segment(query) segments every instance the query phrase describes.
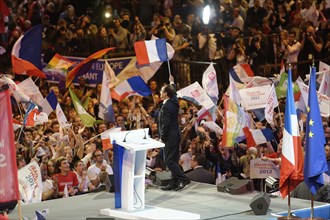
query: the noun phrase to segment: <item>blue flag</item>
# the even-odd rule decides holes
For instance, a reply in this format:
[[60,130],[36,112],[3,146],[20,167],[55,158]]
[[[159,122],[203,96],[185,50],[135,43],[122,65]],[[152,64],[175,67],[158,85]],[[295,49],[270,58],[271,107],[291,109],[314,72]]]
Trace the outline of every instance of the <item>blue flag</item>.
[[324,145],[325,147],[325,139],[320,112],[316,90],[316,68],[312,67],[310,78],[309,91],[309,95],[307,111],[306,140],[305,155],[304,176],[304,180],[309,189],[311,193],[316,194],[317,190],[324,185],[323,174],[325,172],[328,170],[325,152]]

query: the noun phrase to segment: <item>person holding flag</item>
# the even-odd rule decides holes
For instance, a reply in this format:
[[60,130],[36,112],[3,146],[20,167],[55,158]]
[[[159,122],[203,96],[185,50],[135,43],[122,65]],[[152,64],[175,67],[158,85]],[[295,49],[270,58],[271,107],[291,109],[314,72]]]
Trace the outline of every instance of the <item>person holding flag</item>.
[[179,155],[180,132],[178,121],[179,105],[174,84],[174,79],[171,74],[169,78],[170,83],[162,87],[160,93],[163,103],[161,104],[158,116],[158,128],[160,140],[165,143],[164,151],[165,163],[168,168],[171,172],[173,178],[167,186],[160,188],[163,190],[173,190],[177,191],[181,190],[190,183],[189,179],[184,173],[181,168],[179,164],[180,153]]

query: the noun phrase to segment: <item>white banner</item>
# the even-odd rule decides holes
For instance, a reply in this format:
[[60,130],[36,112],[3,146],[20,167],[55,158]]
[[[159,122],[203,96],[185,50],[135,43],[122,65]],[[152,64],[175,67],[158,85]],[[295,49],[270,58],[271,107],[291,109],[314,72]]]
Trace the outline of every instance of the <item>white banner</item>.
[[203,88],[207,93],[210,97],[214,97],[217,101],[218,100],[219,92],[217,80],[217,74],[213,64],[212,62],[203,74],[202,80],[202,84]]
[[324,73],[323,76],[319,89],[319,93],[320,93],[329,97],[330,97],[330,69],[329,71]]
[[276,164],[270,161],[266,161],[261,159],[262,158],[258,158],[250,161],[250,178],[253,179],[265,179],[270,176],[271,176],[278,179],[280,178],[280,171],[278,166],[276,166]]
[[33,78],[28,78],[18,84],[20,91],[32,99],[32,101],[39,105],[43,102],[44,98],[39,90],[39,89],[36,85],[32,79]]
[[176,92],[179,99],[180,98],[186,99],[195,103],[199,105],[204,107],[205,109],[209,109],[213,107],[214,105],[214,104],[210,98],[203,89],[198,82],[196,82]]
[[18,173],[19,190],[22,197],[25,203],[32,203],[41,202],[42,194],[42,179],[41,175],[40,168],[37,162],[33,161],[32,161],[24,167],[19,170]]
[[273,124],[273,120],[274,108],[278,106],[278,101],[275,90],[274,85],[273,83],[270,91],[271,92],[269,92],[266,104],[265,111],[265,118],[269,124]]
[[266,86],[255,87],[238,90],[242,98],[242,103],[245,109],[246,110],[250,110],[264,108],[266,107],[267,100],[269,92],[271,88],[271,86],[269,85],[264,85]]
[[[330,115],[330,97],[328,97],[319,93],[317,93],[319,105],[320,111],[322,117],[329,117]],[[309,87],[302,82],[298,81],[297,82],[297,83],[300,89],[302,97],[306,107],[307,107],[308,103],[308,101]]]

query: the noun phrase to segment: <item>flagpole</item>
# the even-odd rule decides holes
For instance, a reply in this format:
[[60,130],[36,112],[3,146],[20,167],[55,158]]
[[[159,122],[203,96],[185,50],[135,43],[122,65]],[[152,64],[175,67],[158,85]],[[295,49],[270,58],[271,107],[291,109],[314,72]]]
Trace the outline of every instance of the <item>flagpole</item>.
[[101,133],[91,138],[84,142],[84,145],[92,140],[96,138],[102,134],[104,133],[105,132]]
[[22,216],[21,205],[21,201],[19,197],[18,202],[18,218],[19,220],[23,219]]
[[314,219],[314,196],[311,192],[311,210],[310,215],[311,219]]
[[[99,136],[100,136],[106,132],[108,132],[109,129],[105,131],[99,134],[98,134],[95,136],[91,138],[84,142],[84,144],[85,144],[98,137]],[[96,132],[95,128],[93,127],[95,132]]]
[[172,77],[171,70],[169,60],[167,60],[168,68],[170,77],[171,75]]
[[287,214],[288,218],[291,218],[292,214],[291,213],[291,202],[290,187],[291,184],[289,183],[291,182],[289,177],[288,182],[288,193],[289,191],[288,196],[288,216]]
[[279,106],[278,104],[277,108],[278,108],[280,119],[282,125],[283,123],[282,117],[280,113],[281,113]]

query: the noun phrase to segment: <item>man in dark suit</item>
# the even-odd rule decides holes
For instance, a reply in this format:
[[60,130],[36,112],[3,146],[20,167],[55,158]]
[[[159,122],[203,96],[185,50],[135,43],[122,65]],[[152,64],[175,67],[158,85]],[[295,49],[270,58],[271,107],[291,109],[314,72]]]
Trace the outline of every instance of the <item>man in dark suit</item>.
[[176,96],[176,92],[174,83],[174,79],[172,75],[170,75],[169,80],[170,84],[163,86],[160,92],[160,96],[163,101],[158,114],[158,129],[161,141],[165,144],[164,151],[164,155],[165,163],[168,168],[171,172],[173,178],[167,186],[160,188],[163,190],[173,190],[177,191],[182,189],[191,182],[186,176],[182,170],[179,164],[179,154],[180,132],[178,121],[179,104]]
[[205,157],[203,155],[199,154],[195,153],[197,154],[193,154],[191,161],[191,167],[194,169],[188,173],[187,176],[191,181],[200,182],[202,183],[215,184],[215,178],[213,174],[209,171],[203,168],[202,164],[203,165],[205,161]]

